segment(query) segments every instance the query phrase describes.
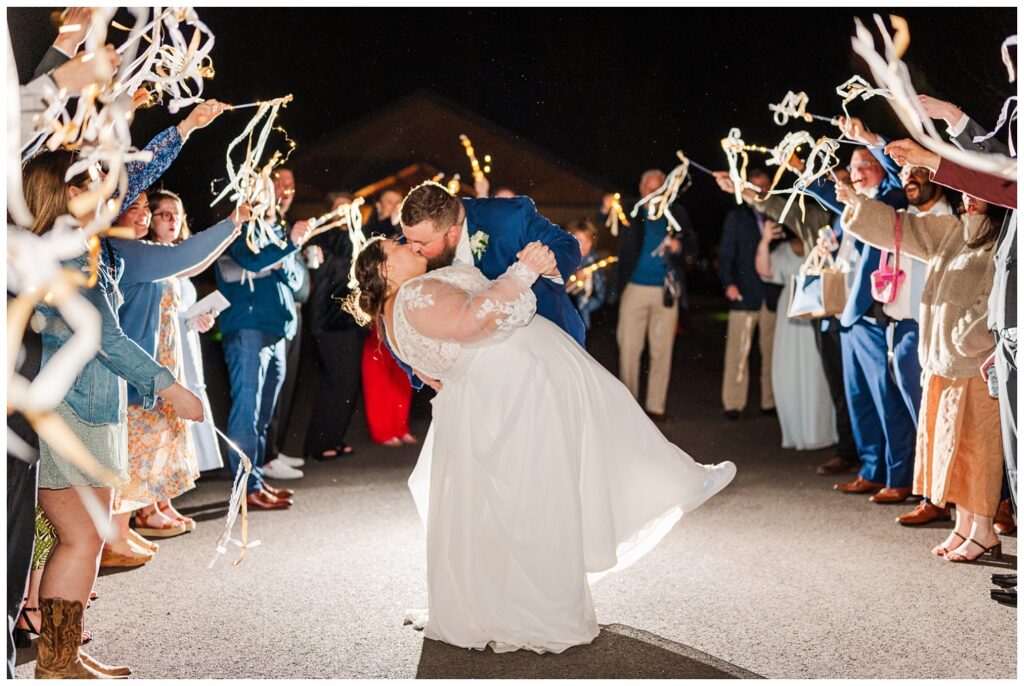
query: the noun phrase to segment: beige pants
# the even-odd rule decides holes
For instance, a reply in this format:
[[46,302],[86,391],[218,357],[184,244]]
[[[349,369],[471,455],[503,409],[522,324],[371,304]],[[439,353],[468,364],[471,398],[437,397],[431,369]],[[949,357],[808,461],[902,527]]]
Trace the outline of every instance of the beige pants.
[[663,302],[663,288],[659,286],[648,286],[629,283],[621,296],[617,334],[617,340],[620,352],[620,379],[639,402],[640,362],[646,339],[649,349],[650,370],[647,387],[646,408],[650,413],[664,414],[671,371],[671,363],[678,318],[678,306],[664,307]]
[[776,314],[767,310],[763,303],[759,311],[730,310],[729,314],[722,391],[723,408],[727,411],[733,410],[741,411],[746,407],[749,383],[749,359],[755,327],[759,330],[759,346],[761,353],[761,372],[760,376],[761,396],[761,409],[775,408],[771,375],[773,342],[776,320]]

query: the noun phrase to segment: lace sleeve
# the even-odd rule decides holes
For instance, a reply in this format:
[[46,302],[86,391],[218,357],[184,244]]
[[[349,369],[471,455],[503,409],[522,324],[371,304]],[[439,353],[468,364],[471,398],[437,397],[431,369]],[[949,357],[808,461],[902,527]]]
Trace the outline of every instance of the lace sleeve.
[[400,305],[409,324],[421,335],[437,341],[476,345],[488,345],[506,339],[516,328],[528,325],[536,311],[536,298],[530,287],[539,275],[518,261],[496,280],[485,283],[477,288],[469,288],[427,275],[406,286],[403,290]]

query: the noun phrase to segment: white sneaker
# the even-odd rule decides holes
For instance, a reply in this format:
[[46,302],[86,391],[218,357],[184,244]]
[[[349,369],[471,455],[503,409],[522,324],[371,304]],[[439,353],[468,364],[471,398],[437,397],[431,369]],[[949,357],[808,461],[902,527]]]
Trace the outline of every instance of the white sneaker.
[[266,463],[263,467],[264,476],[271,479],[286,480],[299,479],[303,477],[304,473],[300,470],[290,466],[279,458]]
[[305,461],[302,457],[293,457],[279,452],[278,455],[277,460],[290,467],[297,468],[304,467]]

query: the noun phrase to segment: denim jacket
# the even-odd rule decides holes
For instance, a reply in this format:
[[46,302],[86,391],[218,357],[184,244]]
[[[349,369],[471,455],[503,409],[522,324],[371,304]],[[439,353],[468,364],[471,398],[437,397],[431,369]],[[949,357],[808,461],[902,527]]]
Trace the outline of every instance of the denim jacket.
[[[120,326],[117,312],[122,300],[118,280],[123,269],[123,261],[110,244],[104,239],[99,270],[99,280],[93,288],[81,288],[82,295],[101,313],[102,327],[100,348],[95,357],[84,366],[65,397],[65,401],[81,421],[93,425],[112,424],[125,420],[127,390],[126,381],[139,390],[143,397],[143,406],[149,409],[155,406],[157,393],[172,385],[176,381],[171,371],[160,365],[124,334]],[[70,337],[72,332],[55,308],[39,304],[36,309],[45,319],[46,324],[42,332],[42,366]],[[88,271],[88,256],[84,255],[64,262],[66,267]]]

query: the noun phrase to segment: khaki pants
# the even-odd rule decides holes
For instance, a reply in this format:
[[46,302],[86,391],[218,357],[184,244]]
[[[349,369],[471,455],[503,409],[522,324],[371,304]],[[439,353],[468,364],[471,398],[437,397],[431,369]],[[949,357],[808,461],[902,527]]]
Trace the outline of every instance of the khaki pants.
[[759,328],[759,346],[761,353],[761,372],[760,376],[761,396],[761,409],[775,408],[771,375],[773,342],[776,320],[776,314],[767,310],[763,303],[759,311],[731,310],[729,314],[722,391],[723,408],[727,411],[733,410],[741,411],[746,407],[749,383],[749,356],[753,341],[754,327]]
[[645,407],[650,413],[664,414],[671,367],[673,349],[678,319],[678,306],[664,307],[662,286],[648,286],[629,283],[621,296],[617,334],[617,340],[620,352],[620,379],[639,402],[640,362],[646,339],[649,349],[650,367]]

